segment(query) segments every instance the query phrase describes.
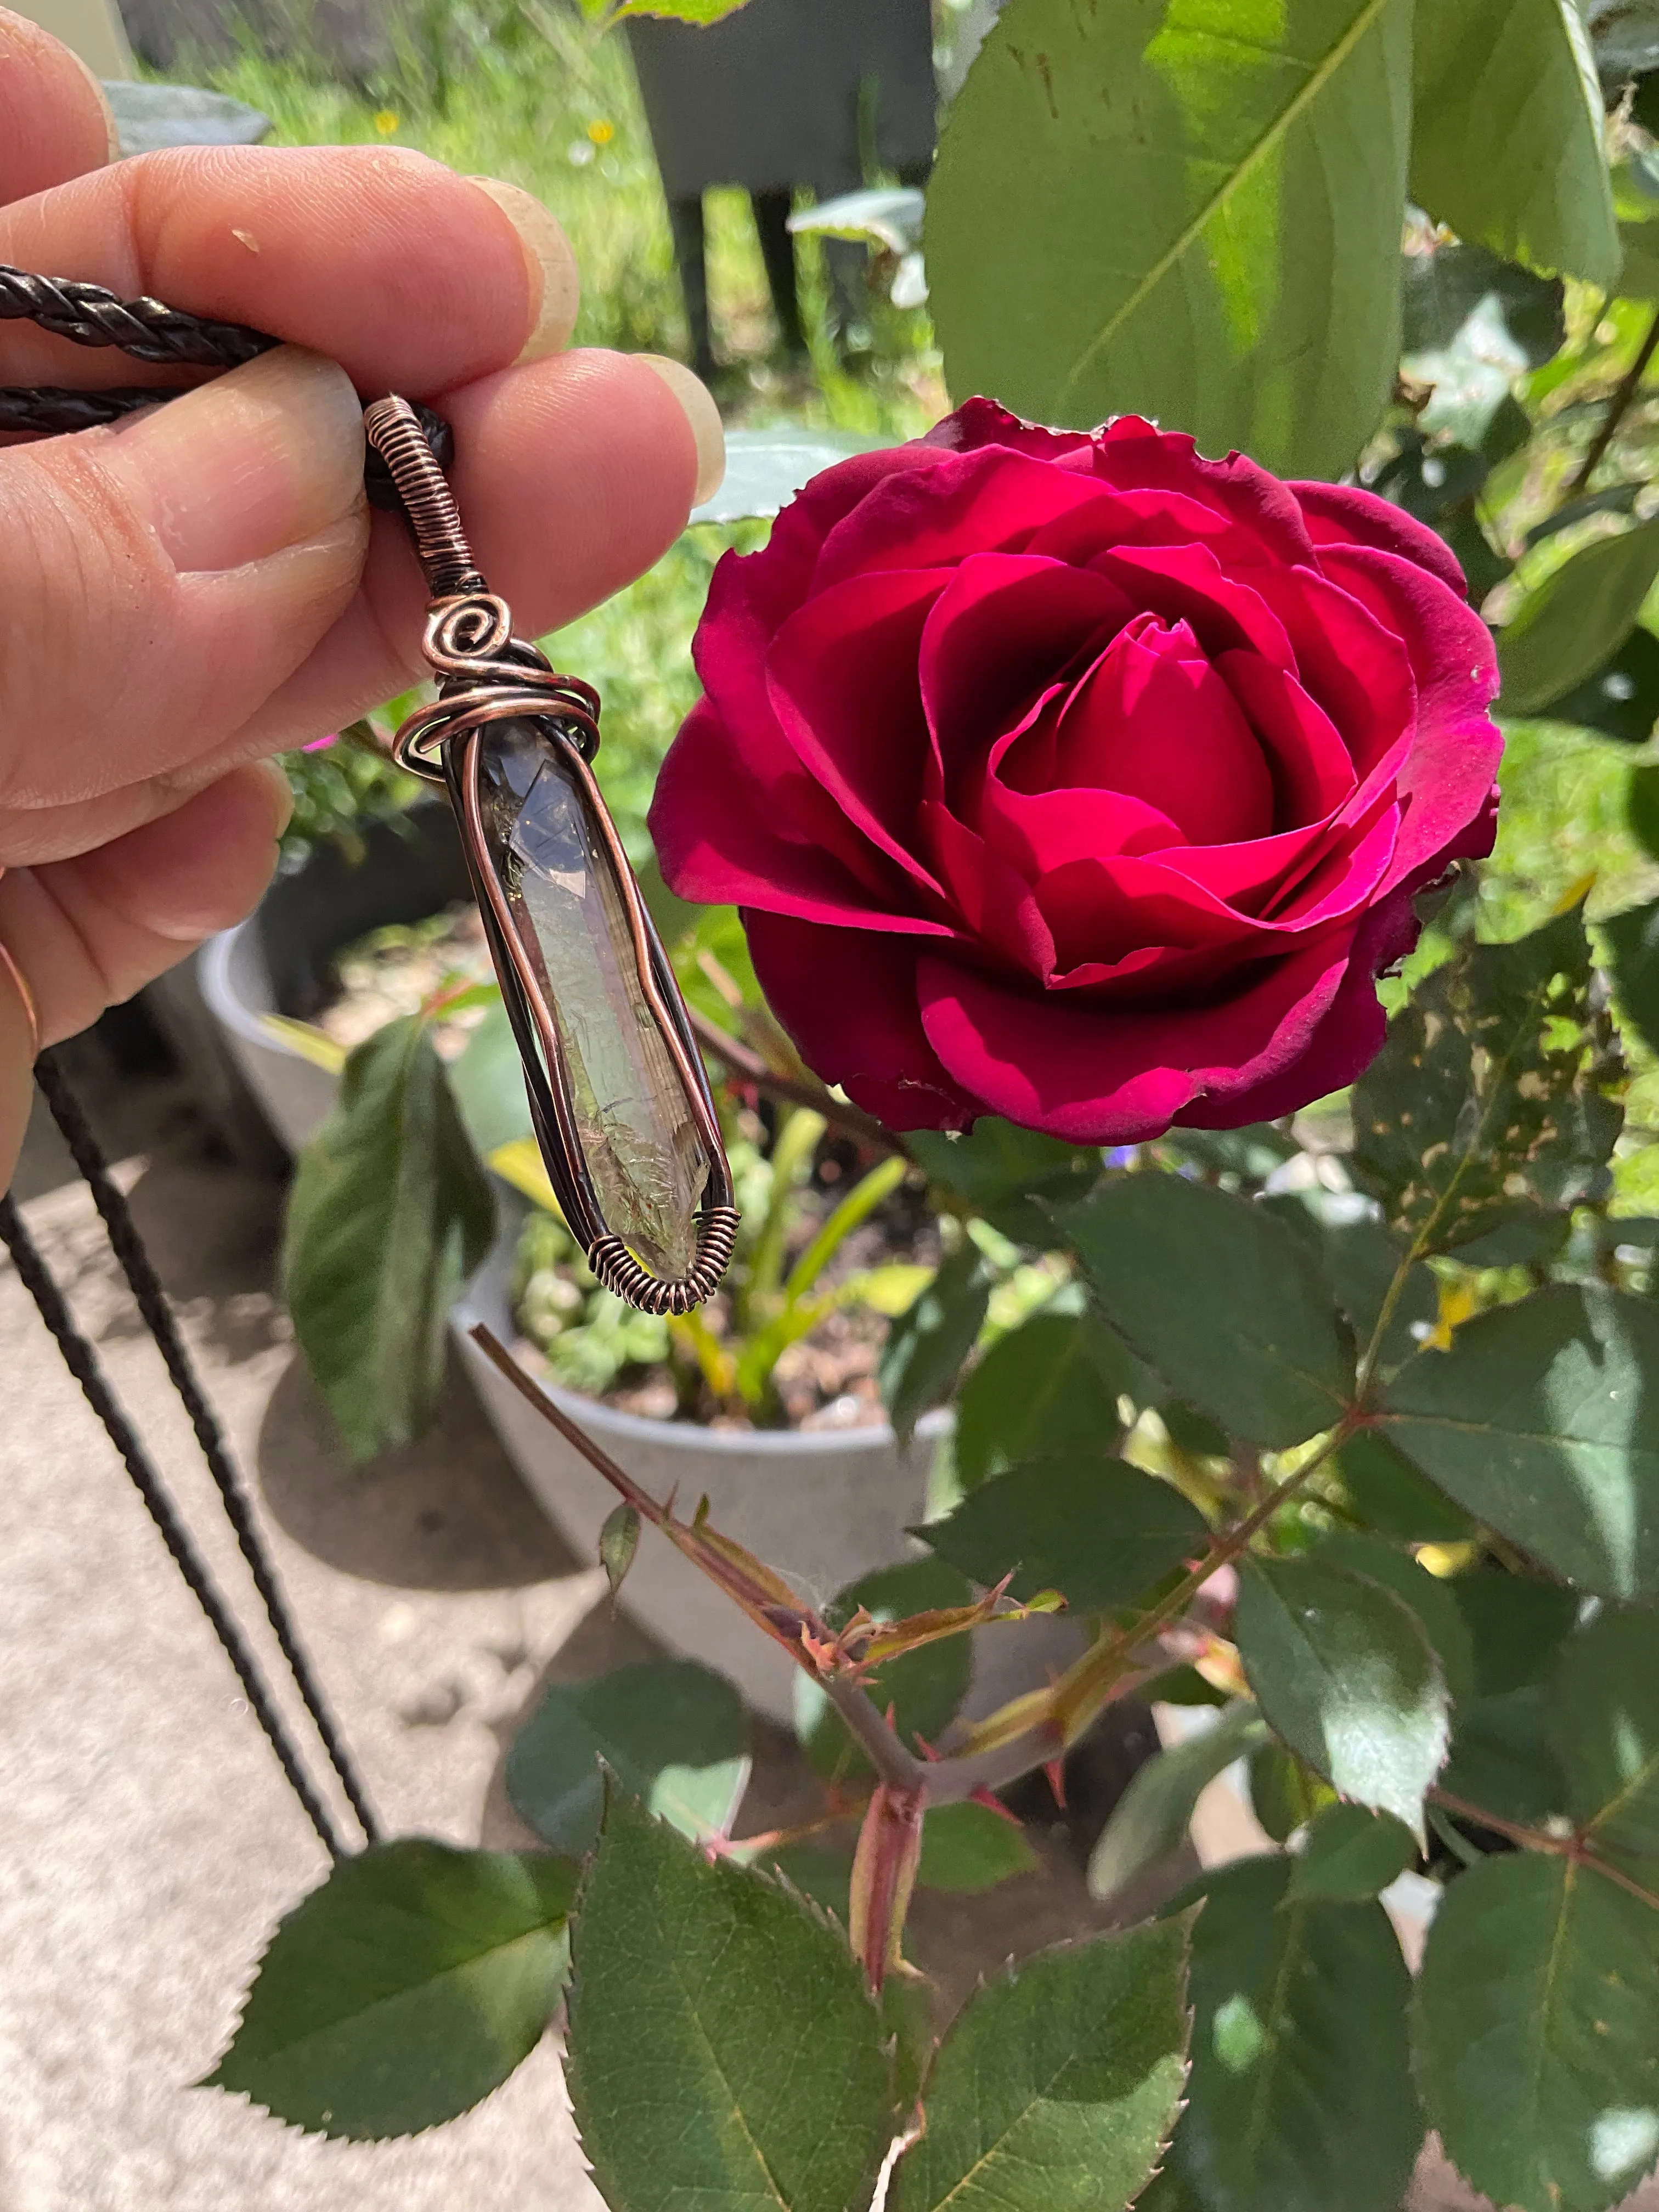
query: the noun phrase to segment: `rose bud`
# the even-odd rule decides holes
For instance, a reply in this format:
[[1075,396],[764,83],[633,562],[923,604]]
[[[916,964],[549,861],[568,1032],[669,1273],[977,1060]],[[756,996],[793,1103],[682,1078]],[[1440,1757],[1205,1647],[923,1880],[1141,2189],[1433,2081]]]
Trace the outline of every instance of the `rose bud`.
[[1221,1128],[1284,1115],[1354,1079],[1385,1032],[1374,983],[1416,940],[1413,895],[1493,842],[1500,736],[1486,711],[1498,687],[1493,644],[1444,543],[1400,509],[1361,489],[1279,482],[1243,456],[1202,459],[1190,440],[1124,416],[1094,434],[1044,430],[976,398],[916,443],[850,459],[817,476],[781,516],[764,549],[719,563],[693,651],[706,691],[667,754],[650,818],[665,878],[683,898],[740,906],[757,972],[772,1007],[815,1071],[895,1128],[963,1127],[989,1113],[1081,1143],[1128,1143],[1180,1125]]

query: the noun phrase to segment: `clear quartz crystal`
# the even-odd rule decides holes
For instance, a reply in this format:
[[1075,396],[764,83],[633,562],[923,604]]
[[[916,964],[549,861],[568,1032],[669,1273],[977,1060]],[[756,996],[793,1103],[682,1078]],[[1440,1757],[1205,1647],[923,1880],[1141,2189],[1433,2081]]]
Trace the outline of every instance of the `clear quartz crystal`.
[[711,1168],[708,1152],[640,983],[624,902],[598,824],[570,764],[526,721],[487,725],[478,738],[481,809],[489,859],[506,890],[517,928],[529,950],[559,1036],[586,1161],[608,1224],[655,1271],[672,1279],[688,1273],[696,1248],[696,1220]]

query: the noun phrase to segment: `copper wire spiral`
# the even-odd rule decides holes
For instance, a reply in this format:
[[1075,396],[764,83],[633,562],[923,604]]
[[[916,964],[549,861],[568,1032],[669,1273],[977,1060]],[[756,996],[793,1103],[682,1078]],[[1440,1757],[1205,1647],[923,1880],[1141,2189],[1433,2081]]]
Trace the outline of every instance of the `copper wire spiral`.
[[629,1304],[649,1314],[682,1316],[713,1296],[729,1265],[740,1219],[737,1208],[717,1205],[698,1214],[698,1251],[685,1276],[672,1280],[658,1278],[635,1256],[620,1237],[610,1233],[600,1238],[587,1254],[587,1262],[602,1285]]
[[442,781],[433,758],[445,740],[493,721],[526,716],[551,719],[586,761],[592,758],[599,747],[599,695],[581,680],[554,671],[538,648],[511,636],[511,613],[504,601],[480,588],[438,601],[429,611],[422,651],[444,683],[440,698],[408,717],[398,732],[393,753],[400,767],[432,781]]

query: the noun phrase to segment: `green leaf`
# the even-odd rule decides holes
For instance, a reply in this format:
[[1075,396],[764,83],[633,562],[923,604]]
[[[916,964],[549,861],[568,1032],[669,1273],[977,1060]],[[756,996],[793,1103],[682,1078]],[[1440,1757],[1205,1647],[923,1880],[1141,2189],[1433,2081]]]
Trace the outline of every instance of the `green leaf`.
[[1395,1818],[1347,1802],[1325,1807],[1311,1821],[1302,1854],[1294,1860],[1286,1899],[1290,1903],[1320,1898],[1335,1902],[1359,1902],[1376,1897],[1416,1860],[1418,1848],[1410,1830]]
[[1427,251],[1404,255],[1401,265],[1402,352],[1407,356],[1441,353],[1452,347],[1482,309],[1495,309],[1505,334],[1512,339],[1527,368],[1538,368],[1552,359],[1565,343],[1564,289],[1559,280],[1543,277],[1477,245],[1440,240]]
[[1659,1375],[1659,1305],[1601,1288],[1554,1284],[1516,1304],[1488,1310],[1459,1328],[1449,1352],[1421,1353],[1386,1385],[1380,1410],[1386,1432],[1401,1450],[1468,1511],[1565,1579],[1586,1590],[1622,1598],[1659,1593],[1659,1402],[1652,1379]]
[[1659,858],[1659,763],[1640,766],[1632,772],[1627,787],[1626,821],[1632,836],[1649,858]]
[[337,1864],[325,1881],[283,1917],[262,1959],[231,2044],[204,2084],[244,2094],[288,2124],[335,2137],[375,2141],[416,2133],[467,2111],[505,2080],[539,2039],[556,2005],[566,1962],[564,1926],[577,1875],[570,1862],[539,1855],[485,1852],[412,1838],[372,1847]]
[[929,1808],[925,1817],[917,1881],[921,1887],[965,1893],[982,1892],[1011,1877],[1036,1870],[1041,1863],[1018,1823],[982,1804],[966,1802]]
[[1638,746],[1647,742],[1659,717],[1659,638],[1640,625],[1632,629],[1621,645],[1588,678],[1548,706],[1547,718],[1581,726],[1624,744]]
[[922,1413],[950,1397],[985,1320],[989,1304],[990,1278],[978,1249],[965,1238],[908,1308],[890,1327],[881,1356],[878,1376],[883,1398],[901,1445],[908,1445]]
[[1574,1206],[1603,1197],[1611,1185],[1607,1164],[1621,1125],[1621,1110],[1603,1091],[1623,1073],[1615,1036],[1598,988],[1581,911],[1574,909],[1510,945],[1469,945],[1429,976],[1389,1025],[1385,1048],[1353,1090],[1354,1171],[1421,1253],[1449,1250],[1506,1225],[1563,1215]]
[[605,1573],[613,1601],[636,1553],[641,1530],[640,1515],[631,1504],[623,1503],[612,1510],[602,1526],[598,1547],[599,1561]]
[[1406,1603],[1421,1627],[1438,1660],[1449,1695],[1459,1704],[1476,1695],[1476,1673],[1472,1636],[1449,1583],[1432,1575],[1411,1555],[1375,1535],[1339,1529],[1324,1537],[1316,1556],[1380,1585]]
[[1249,1771],[1250,1807],[1261,1828],[1274,1842],[1284,1844],[1299,1829],[1306,1826],[1322,1804],[1335,1802],[1332,1789],[1275,1738],[1259,1745],[1250,1759]]
[[922,1976],[893,1972],[885,1978],[878,2000],[884,2027],[890,2041],[894,2106],[901,2120],[919,2114],[921,2086],[936,2047],[932,1984]]
[[1605,918],[1600,925],[1607,940],[1613,980],[1621,1012],[1651,1049],[1659,1049],[1659,899]]
[[1413,1542],[1455,1541],[1468,1538],[1472,1529],[1471,1520],[1413,1468],[1377,1431],[1363,1428],[1346,1438],[1336,1454],[1336,1465],[1350,1501],[1364,1520],[1384,1535]]
[[[1548,1729],[1568,1780],[1568,1807],[1586,1843],[1606,1857],[1659,1862],[1659,1623],[1651,1613],[1608,1611],[1567,1643],[1547,1694]],[[1659,1867],[1650,1866],[1640,1873],[1647,1886],[1659,1887]]]
[[1176,1850],[1184,1838],[1196,1802],[1208,1784],[1256,1743],[1265,1741],[1267,1730],[1254,1705],[1240,1700],[1224,1710],[1211,1727],[1158,1753],[1136,1771],[1096,1844],[1087,1869],[1090,1893],[1098,1899],[1110,1898]]
[[1041,1953],[975,1993],[945,2036],[924,2084],[925,2133],[901,2157],[888,2193],[893,2212],[1092,2212],[1129,2204],[1153,2171],[1179,2111],[1189,2028],[1186,2004],[1188,1918],[1166,1921]]
[[1621,259],[1602,140],[1602,100],[1588,43],[1573,0],[1465,0],[1456,7],[1421,0],[1417,11],[1410,190],[1413,200],[1461,236],[1540,270],[1575,275],[1608,291],[1614,288]]
[[1659,574],[1659,519],[1641,523],[1614,536],[1595,538],[1574,553],[1529,595],[1498,635],[1502,711],[1513,717],[1544,713],[1595,673],[1630,635],[1644,602]]
[[1045,1309],[991,1346],[967,1379],[958,1400],[955,1448],[956,1470],[964,1489],[970,1490],[991,1476],[1035,1457],[1108,1449],[1122,1432],[1118,1399],[1142,1392],[1149,1382],[1139,1364],[1096,1313],[1063,1314]]
[[1113,1459],[1078,1453],[1030,1462],[972,1490],[948,1518],[913,1530],[939,1555],[981,1584],[990,1586],[1017,1568],[1011,1593],[1024,1601],[1047,1589],[1061,1590],[1075,1613],[1101,1612],[1130,1602],[1183,1560],[1201,1554],[1208,1540],[1207,1525],[1195,1507],[1170,1485]]
[[557,1849],[580,1853],[589,1848],[599,1826],[603,1796],[600,1759],[654,1812],[694,1838],[725,1832],[741,1797],[749,1771],[745,1722],[739,1694],[726,1679],[692,1662],[665,1659],[629,1665],[585,1680],[552,1683],[511,1747],[505,1772],[508,1795],[522,1818]]
[[[1369,1345],[1395,1275],[1408,1253],[1406,1240],[1376,1219],[1361,1218],[1325,1222],[1321,1240],[1326,1273],[1360,1347]],[[1434,1323],[1438,1313],[1438,1287],[1431,1270],[1419,1261],[1407,1268],[1402,1290],[1394,1304],[1376,1364],[1380,1371],[1388,1372],[1412,1356],[1418,1345],[1414,1329]]]
[[734,428],[726,434],[726,471],[715,493],[690,512],[690,524],[725,524],[751,518],[765,519],[776,515],[814,476],[855,455],[875,448],[885,441],[849,433],[791,427],[759,429]]
[[1410,1982],[1389,1918],[1380,1905],[1285,1899],[1293,1864],[1277,1856],[1242,1860],[1203,1880],[1206,1901],[1194,1933],[1190,1990],[1195,2012],[1188,2100],[1166,2168],[1178,2185],[1162,2203],[1209,2212],[1396,2212],[1423,2138],[1423,2124],[1409,2076],[1405,2015]]
[[842,1935],[812,1905],[771,1878],[702,1855],[611,1784],[600,1843],[583,1882],[574,1937],[566,2077],[583,2150],[611,2212],[656,2212],[694,2204],[713,2212],[842,2212],[867,2203],[895,2126],[883,2026]]
[[[968,1689],[972,1670],[971,1639],[964,1633],[929,1643],[866,1669],[866,1686],[881,1711],[892,1707],[894,1727],[905,1741],[934,1743],[954,1717]],[[877,1620],[894,1621],[921,1612],[969,1605],[975,1596],[970,1585],[954,1568],[936,1558],[917,1559],[866,1575],[838,1594],[823,1612],[831,1628],[842,1628],[861,1605]],[[869,1771],[867,1762],[816,1682],[799,1671],[795,1676],[794,1717],[797,1733],[814,1768],[827,1778],[842,1778]]]
[[1055,1240],[1049,1207],[1084,1196],[1102,1173],[1100,1147],[1075,1146],[1039,1132],[1024,1129],[997,1116],[977,1119],[969,1133],[956,1136],[926,1131],[907,1133],[905,1146],[933,1182],[956,1194],[975,1212],[1015,1241],[1044,1249]]
[[503,1005],[491,1005],[458,1057],[446,1069],[454,1100],[468,1136],[479,1158],[485,1159],[501,1146],[533,1136],[527,1096],[517,1043]]
[[1430,1931],[1414,2007],[1413,2030],[1418,2079],[1447,2152],[1476,2189],[1518,2212],[1604,2212],[1632,2191],[1659,2151],[1659,1912],[1565,1857],[1522,1853],[1491,1857],[1450,1883]]
[[1186,1402],[1212,1416],[1231,1434],[1281,1449],[1334,1425],[1352,1393],[1352,1346],[1316,1257],[1294,1231],[1249,1201],[1164,1173],[1143,1173],[1122,1177],[1066,1213],[1063,1224],[1109,1321]]
[[1557,1584],[1525,1578],[1494,1567],[1484,1567],[1456,1577],[1446,1585],[1468,1629],[1473,1645],[1477,1693],[1484,1698],[1542,1682],[1552,1671],[1559,1649],[1577,1622],[1578,1601],[1573,1592]]
[[489,1182],[466,1136],[441,1065],[416,1016],[391,1022],[352,1052],[343,1073],[337,1108],[300,1158],[289,1198],[283,1255],[284,1292],[301,1350],[353,1457],[362,1459],[414,1439],[430,1424],[445,1373],[447,1314],[467,1274],[481,1262],[495,1231],[495,1207]]
[[853,1862],[851,1850],[811,1844],[794,1844],[765,1855],[773,1869],[784,1875],[793,1887],[836,1917],[844,1929],[850,1921],[850,1889]]
[[1534,1685],[1477,1698],[1460,1710],[1440,1786],[1449,1793],[1504,1820],[1541,1824],[1565,1808],[1567,1784],[1546,1735],[1543,1692]]
[[1197,0],[1155,9],[1073,6],[1069,0],[1009,0],[947,116],[928,198],[925,239],[934,319],[954,398],[982,391],[1037,421],[1084,427],[1134,410],[1192,434],[1209,454],[1238,447],[1280,473],[1334,476],[1347,467],[1379,420],[1398,353],[1398,252],[1404,205],[1411,38],[1410,0],[1310,0],[1291,17],[1267,12],[1242,32],[1231,9]]
[[1234,1630],[1240,1658],[1265,1717],[1279,1735],[1346,1798],[1396,1816],[1421,1838],[1424,1796],[1444,1759],[1449,1732],[1447,1691],[1438,1662],[1420,1623],[1402,1601],[1376,1583],[1316,1558],[1251,1560],[1242,1573]]

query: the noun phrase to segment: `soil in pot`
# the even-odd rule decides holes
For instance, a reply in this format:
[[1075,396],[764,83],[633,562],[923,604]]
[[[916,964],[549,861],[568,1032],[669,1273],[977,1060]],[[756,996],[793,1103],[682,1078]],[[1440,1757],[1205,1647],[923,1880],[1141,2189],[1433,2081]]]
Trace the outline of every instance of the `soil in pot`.
[[[777,1200],[778,1122],[770,1115],[741,1109],[723,1116],[744,1227],[727,1285],[695,1315],[680,1322],[636,1314],[597,1285],[562,1223],[543,1212],[532,1212],[521,1231],[512,1288],[520,1358],[556,1382],[629,1413],[720,1430],[880,1428],[887,1419],[876,1378],[891,1319],[911,1304],[942,1258],[945,1241],[918,1176],[902,1181],[842,1240],[816,1279],[790,1304],[785,1287],[804,1256],[872,1164],[850,1141],[830,1133],[799,1164],[799,1180]],[[760,1346],[768,1325],[788,1339],[771,1364]],[[769,1220],[777,1240],[768,1252]]]

